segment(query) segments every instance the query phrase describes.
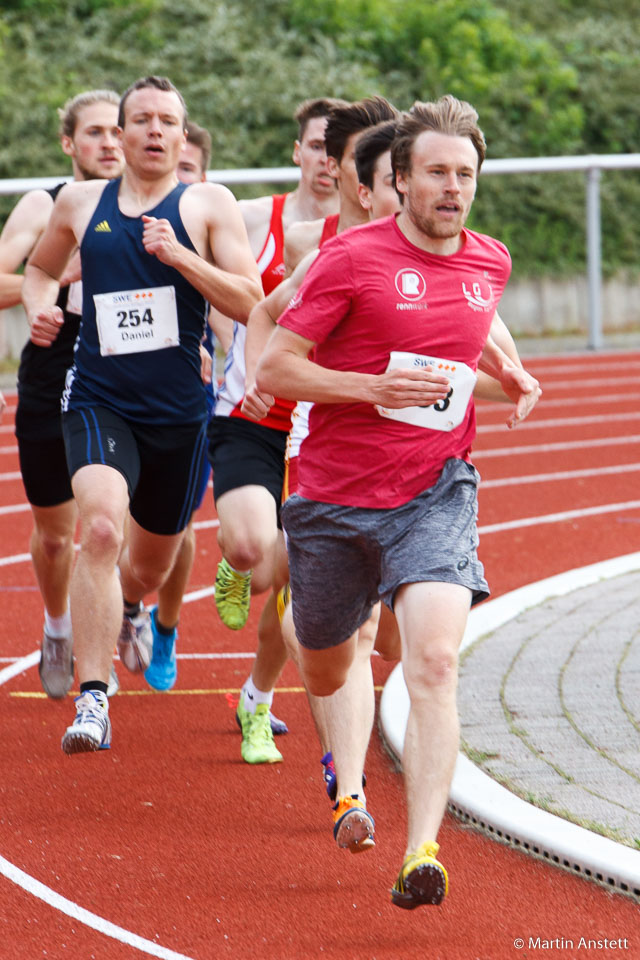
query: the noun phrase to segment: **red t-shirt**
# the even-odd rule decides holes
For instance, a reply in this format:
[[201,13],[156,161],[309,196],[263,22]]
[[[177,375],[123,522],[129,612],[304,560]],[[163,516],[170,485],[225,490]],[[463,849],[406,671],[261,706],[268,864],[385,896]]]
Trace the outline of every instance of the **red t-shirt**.
[[[464,363],[475,371],[498,303],[510,274],[511,262],[505,245],[487,236],[464,229],[462,249],[449,257],[429,254],[410,243],[397,226],[394,216],[347,230],[324,245],[295,297],[278,323],[317,344],[314,359],[321,367],[379,375],[387,369],[390,351],[406,351]],[[436,483],[445,461],[451,457],[468,459],[475,432],[475,409],[471,398],[462,423],[449,433],[386,419],[370,404],[313,404],[308,435],[301,446],[299,493],[306,498],[344,505],[388,509],[407,502]]]

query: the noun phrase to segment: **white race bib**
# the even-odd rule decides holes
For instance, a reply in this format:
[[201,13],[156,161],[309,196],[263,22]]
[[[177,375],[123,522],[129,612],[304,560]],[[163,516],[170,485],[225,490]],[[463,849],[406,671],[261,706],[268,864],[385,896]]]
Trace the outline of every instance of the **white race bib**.
[[413,406],[397,409],[375,406],[381,416],[421,427],[448,432],[458,426],[463,420],[477,379],[475,373],[465,363],[406,352],[392,351],[387,370],[432,367],[434,372],[446,376],[451,384],[447,397],[429,406]]
[[157,350],[180,345],[175,288],[170,286],[115,292],[94,295],[97,328],[100,344],[100,351],[102,356]]

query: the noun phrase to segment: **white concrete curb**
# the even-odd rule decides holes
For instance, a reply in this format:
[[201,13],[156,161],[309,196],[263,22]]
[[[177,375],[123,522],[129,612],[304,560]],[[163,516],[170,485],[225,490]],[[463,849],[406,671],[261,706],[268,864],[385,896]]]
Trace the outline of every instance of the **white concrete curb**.
[[[514,795],[475,766],[466,756],[459,754],[449,797],[449,808],[463,819],[502,841],[602,883],[618,891],[640,899],[640,852],[594,833],[534,806]],[[496,629],[525,610],[555,596],[560,596],[597,582],[640,569],[640,553],[635,553],[581,568],[528,585],[480,606],[471,612],[462,645],[462,650],[487,633]],[[382,693],[380,709],[380,726],[383,739],[399,763],[401,757],[409,709],[409,699],[400,664],[389,677]]]

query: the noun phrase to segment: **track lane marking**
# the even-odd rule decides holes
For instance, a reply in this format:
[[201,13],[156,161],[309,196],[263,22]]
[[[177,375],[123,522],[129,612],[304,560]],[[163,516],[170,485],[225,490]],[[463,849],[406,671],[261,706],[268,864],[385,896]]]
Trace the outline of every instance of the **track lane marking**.
[[193,958],[166,948],[129,931],[89,911],[64,897],[20,869],[0,855],[0,874],[18,886],[60,912],[107,936],[133,947],[149,955],[165,960],[195,960]]
[[530,517],[478,527],[478,534],[483,535],[510,530],[520,529],[533,526],[563,522],[570,520],[616,512],[621,512],[640,509],[640,499],[623,503],[614,503],[544,515]]
[[[640,411],[591,415],[580,417],[555,418],[543,420],[529,419],[522,423],[518,424],[517,429],[521,431],[572,426],[577,427],[599,424],[608,424],[614,422],[626,422],[640,419]],[[477,434],[485,434],[505,430],[504,422],[495,424],[478,424],[476,428]]]
[[546,452],[560,452],[577,449],[581,450],[604,446],[617,446],[626,447],[632,444],[640,443],[640,435],[609,436],[585,440],[564,441],[508,447],[477,449],[472,450],[472,458],[474,462],[479,459],[491,457],[507,457],[515,455],[522,455]]
[[524,484],[534,484],[559,480],[563,481],[582,478],[591,478],[609,475],[615,475],[640,471],[640,463],[631,463],[595,468],[588,468],[565,471],[551,472],[542,474],[507,477],[481,481],[480,490]]

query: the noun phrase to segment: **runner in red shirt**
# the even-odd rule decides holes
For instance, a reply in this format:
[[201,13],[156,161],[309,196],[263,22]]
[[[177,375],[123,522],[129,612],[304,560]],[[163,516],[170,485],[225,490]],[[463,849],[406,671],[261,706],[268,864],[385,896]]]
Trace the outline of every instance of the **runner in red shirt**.
[[[245,324],[234,323],[232,343],[225,360],[224,378],[209,427],[209,456],[214,472],[214,497],[220,524],[218,537],[223,557],[217,569],[215,602],[223,623],[232,629],[242,629],[248,617],[251,593],[260,593],[281,586],[277,568],[277,547],[282,535],[279,529],[279,511],[284,471],[284,449],[291,420],[292,402],[276,400],[263,422],[255,424],[242,413],[246,377],[245,358]],[[272,291],[284,277],[283,250],[285,229],[295,221],[324,217],[337,209],[338,197],[333,179],[328,175],[324,131],[330,109],[344,101],[322,98],[303,102],[295,115],[300,129],[292,157],[301,170],[300,184],[290,193],[239,202],[253,253],[259,266],[265,293]],[[287,659],[276,610],[275,595],[272,591],[264,607],[258,627],[258,645],[256,659],[241,692],[237,714],[243,737],[241,754],[248,763],[274,763],[283,759],[273,740],[273,732],[285,733],[288,727],[270,713],[274,685]]]
[[[380,598],[396,613],[400,629],[404,671],[411,702],[403,759],[408,808],[408,840],[404,861],[392,892],[392,903],[406,909],[441,902],[447,891],[447,873],[438,859],[437,834],[445,808],[458,747],[456,695],[457,656],[470,605],[489,595],[477,550],[476,513],[478,476],[468,457],[476,426],[471,394],[478,366],[497,377],[506,393],[517,401],[516,419],[530,409],[540,392],[537,383],[496,348],[488,333],[511,266],[503,244],[465,229],[486,147],[473,108],[448,95],[436,103],[417,104],[403,117],[391,152],[402,208],[400,215],[348,231],[323,247],[299,292],[283,316],[257,370],[259,390],[312,401],[309,435],[300,449],[300,491],[288,499],[281,512],[287,534],[294,617],[304,683],[313,695],[329,696],[343,685],[357,651],[357,633]],[[375,825],[360,796],[362,765],[343,778],[336,758],[345,816],[350,820],[353,852],[369,847]]]

